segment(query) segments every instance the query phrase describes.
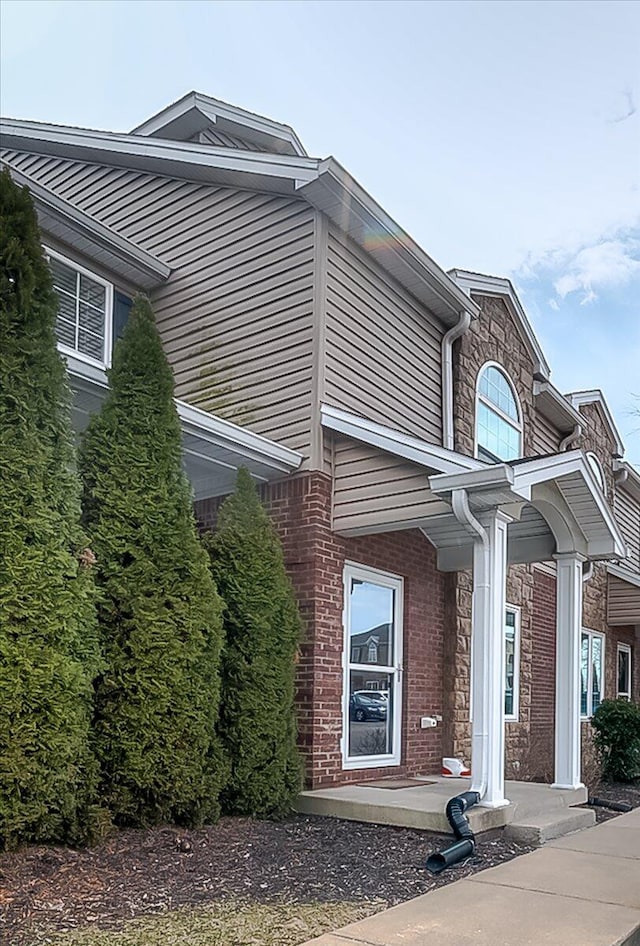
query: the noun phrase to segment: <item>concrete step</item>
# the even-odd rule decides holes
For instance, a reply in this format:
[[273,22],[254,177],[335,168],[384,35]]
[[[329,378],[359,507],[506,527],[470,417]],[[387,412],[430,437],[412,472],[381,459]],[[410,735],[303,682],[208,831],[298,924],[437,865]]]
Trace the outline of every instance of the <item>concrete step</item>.
[[[450,835],[451,829],[444,810],[449,793],[442,797],[409,789],[398,792],[391,792],[379,789],[354,786],[336,790],[303,791],[296,799],[295,808],[300,813],[320,815],[368,823],[392,825],[413,828]],[[491,809],[475,807],[468,812],[468,820],[475,834],[504,826],[512,812],[511,808]]]
[[593,826],[596,822],[595,812],[591,809],[577,808],[564,808],[518,817],[517,811],[513,820],[505,829],[505,837],[520,843],[537,846],[541,846],[547,842],[581,830]]

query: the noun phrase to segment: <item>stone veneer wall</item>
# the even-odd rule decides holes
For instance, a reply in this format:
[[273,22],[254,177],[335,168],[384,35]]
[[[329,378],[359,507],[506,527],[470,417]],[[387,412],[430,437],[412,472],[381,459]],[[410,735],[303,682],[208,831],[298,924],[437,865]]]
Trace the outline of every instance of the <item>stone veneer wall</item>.
[[[307,782],[311,788],[394,775],[439,773],[442,755],[442,727],[424,730],[420,728],[420,717],[443,713],[443,665],[446,576],[437,570],[435,550],[418,530],[344,539],[331,532],[331,478],[319,472],[297,476],[262,488],[263,497],[282,540],[286,562],[301,609],[305,630],[298,669],[297,694],[300,743],[307,758]],[[340,746],[342,732],[343,570],[346,560],[403,576],[405,581],[404,621],[403,750],[401,766],[343,771]],[[220,500],[207,500],[196,503],[196,514],[203,529],[214,526]]]

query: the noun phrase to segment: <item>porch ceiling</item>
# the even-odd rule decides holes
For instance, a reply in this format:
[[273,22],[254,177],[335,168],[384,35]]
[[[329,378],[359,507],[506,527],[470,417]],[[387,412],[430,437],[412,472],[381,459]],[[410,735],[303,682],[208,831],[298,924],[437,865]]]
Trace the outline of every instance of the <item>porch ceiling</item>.
[[[176,405],[181,424],[183,449],[183,464],[192,486],[195,499],[203,499],[232,492],[238,468],[245,465],[255,480],[262,482],[280,478],[296,470],[302,461],[301,455],[268,439],[176,399]],[[108,385],[105,372],[69,356],[67,360],[73,398],[72,415],[74,429],[78,432],[83,430],[92,414],[99,409],[106,396]]]

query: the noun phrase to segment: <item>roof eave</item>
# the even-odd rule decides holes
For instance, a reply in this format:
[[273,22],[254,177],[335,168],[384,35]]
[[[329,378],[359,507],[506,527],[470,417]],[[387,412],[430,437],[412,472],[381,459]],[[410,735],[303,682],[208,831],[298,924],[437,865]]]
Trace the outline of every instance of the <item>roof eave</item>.
[[386,270],[447,325],[455,324],[462,312],[467,312],[473,317],[477,317],[481,309],[455,283],[336,160],[331,157],[322,161],[316,178],[298,185],[296,190],[314,206],[330,218],[338,228],[357,243]]
[[27,187],[33,198],[40,225],[43,231],[59,238],[68,245],[94,259],[99,256],[101,262],[114,273],[120,275],[139,288],[149,290],[165,282],[172,272],[168,265],[59,196],[26,174],[8,166],[13,180],[21,186]]

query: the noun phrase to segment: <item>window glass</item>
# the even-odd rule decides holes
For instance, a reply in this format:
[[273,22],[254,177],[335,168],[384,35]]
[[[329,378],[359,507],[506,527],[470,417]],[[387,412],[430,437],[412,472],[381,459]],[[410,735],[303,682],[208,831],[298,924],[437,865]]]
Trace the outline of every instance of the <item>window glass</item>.
[[105,357],[107,306],[107,289],[104,284],[93,279],[78,270],[71,265],[51,255],[49,261],[53,282],[53,287],[59,299],[59,309],[56,325],[56,334],[59,344],[104,363]]
[[480,376],[478,387],[477,420],[477,445],[480,458],[493,462],[500,460],[506,461],[518,458],[521,454],[521,427],[518,407],[510,384],[505,374],[495,366],[487,366]]
[[631,648],[629,645],[619,644],[617,654],[617,697],[629,700],[631,697]]
[[516,613],[512,610],[507,610],[505,618],[505,716],[513,718],[517,715],[518,709],[516,705],[516,692],[518,667],[517,666],[517,638]]
[[592,716],[604,698],[604,639],[602,635],[595,632],[583,631],[581,638],[581,715],[587,717]]
[[368,570],[355,566],[345,568],[346,590],[349,597],[346,613],[347,620],[348,662],[346,670],[345,743],[346,755],[345,762],[372,765],[378,764],[377,757],[386,757],[380,764],[395,764],[399,759],[399,738],[396,702],[398,698],[399,671],[396,665],[396,652],[399,646],[398,609],[402,603],[398,600],[399,580],[389,577],[387,583],[367,579]]

